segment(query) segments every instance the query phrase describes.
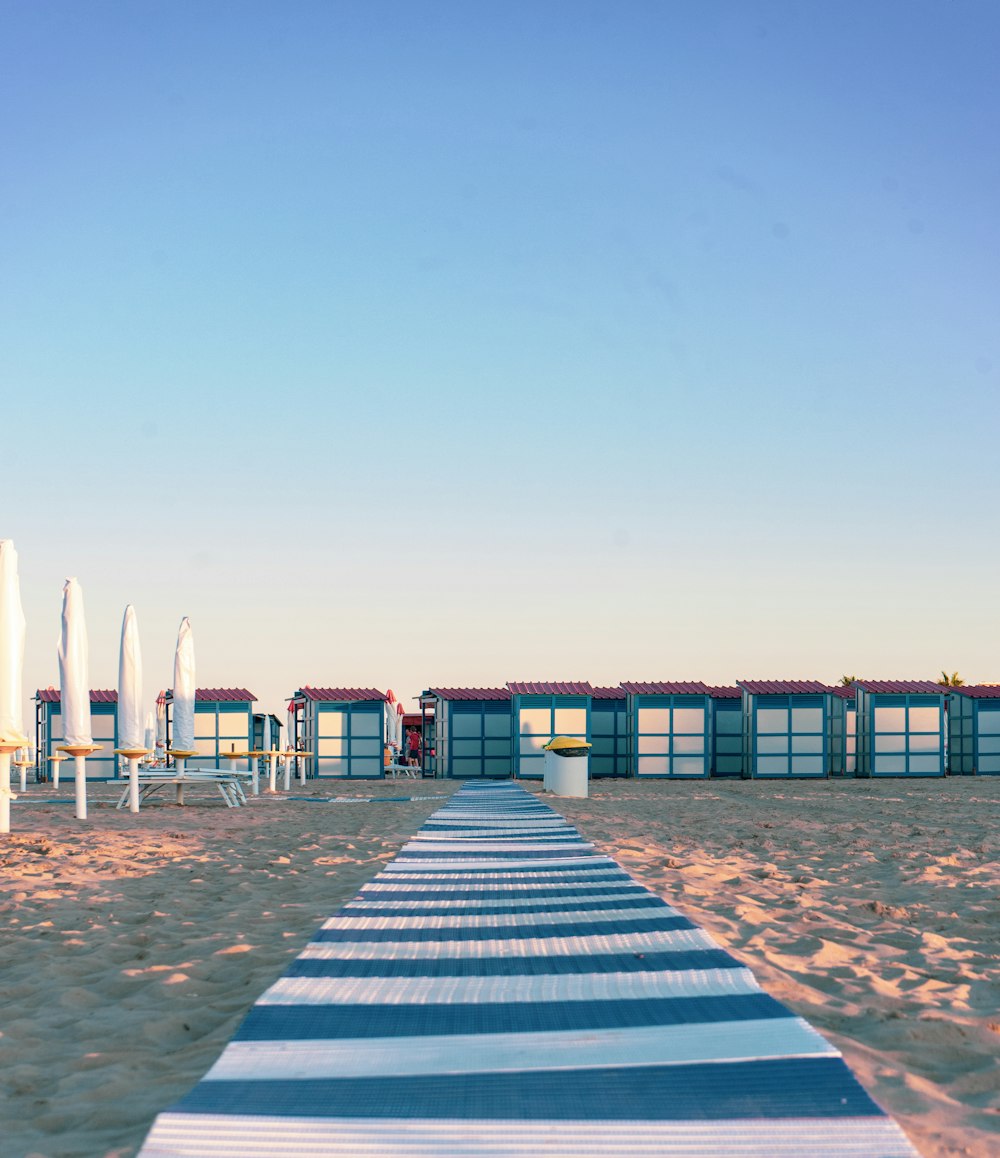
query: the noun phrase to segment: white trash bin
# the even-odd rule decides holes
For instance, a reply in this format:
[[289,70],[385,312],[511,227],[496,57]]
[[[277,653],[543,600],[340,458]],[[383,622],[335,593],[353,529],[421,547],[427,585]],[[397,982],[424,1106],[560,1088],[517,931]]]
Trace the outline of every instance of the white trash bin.
[[589,757],[590,743],[578,738],[566,737],[555,737],[545,748],[543,776],[543,789],[559,796],[587,798],[589,794]]

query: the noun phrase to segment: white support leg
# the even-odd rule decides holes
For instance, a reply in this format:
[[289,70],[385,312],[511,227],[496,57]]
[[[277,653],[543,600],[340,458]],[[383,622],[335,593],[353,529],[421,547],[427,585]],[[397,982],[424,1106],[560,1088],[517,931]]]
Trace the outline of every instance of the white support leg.
[[[175,757],[175,769],[178,776],[183,777],[185,770],[186,758],[180,757]],[[182,807],[184,804],[184,787],[183,783],[176,783],[176,803]]]
[[74,756],[75,766],[75,815],[77,819],[86,820],[87,818],[86,760],[86,756]]
[[12,797],[10,789],[10,768],[11,756],[10,752],[0,753],[0,833],[10,833],[10,801]]
[[129,806],[130,812],[137,814],[140,810],[139,781],[138,777],[139,773],[139,758],[128,758],[129,774]]

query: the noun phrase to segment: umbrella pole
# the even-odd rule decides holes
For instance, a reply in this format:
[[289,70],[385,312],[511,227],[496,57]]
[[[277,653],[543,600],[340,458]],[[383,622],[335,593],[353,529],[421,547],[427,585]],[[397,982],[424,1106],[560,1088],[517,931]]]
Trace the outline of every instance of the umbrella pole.
[[75,763],[75,815],[77,819],[87,819],[86,767],[86,755],[75,755],[74,759]]
[[268,752],[269,770],[269,791],[273,793],[276,792],[276,768],[277,758],[274,752]]
[[15,749],[8,747],[0,746],[0,833],[6,834],[10,832],[10,800],[16,798],[10,789],[10,773],[11,755]]
[[139,758],[135,757],[128,757],[129,773],[129,804],[130,812],[137,814],[140,810],[139,799],[139,784],[138,780],[139,768]]
[[291,761],[289,756],[285,754],[283,761],[283,772],[284,782],[283,786],[285,792],[290,791],[291,783]]

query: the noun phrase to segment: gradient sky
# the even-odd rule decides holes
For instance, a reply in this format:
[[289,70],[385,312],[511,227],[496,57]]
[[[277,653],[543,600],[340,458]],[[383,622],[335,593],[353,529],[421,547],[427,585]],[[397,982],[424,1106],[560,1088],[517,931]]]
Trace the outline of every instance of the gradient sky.
[[431,685],[498,684],[510,679],[805,678],[935,676],[945,665],[972,680],[1000,681],[997,610],[1000,395],[1000,5],[983,2],[737,0],[188,2],[0,2],[0,367],[4,437],[0,535],[16,541],[28,627],[25,690],[54,683],[62,580],[77,575],[87,600],[93,686],[115,686],[120,622],[127,601],[138,609],[149,698],[169,683],[178,621],[192,617],[201,685],[249,686],[271,711],[302,684],[391,686],[406,698]]

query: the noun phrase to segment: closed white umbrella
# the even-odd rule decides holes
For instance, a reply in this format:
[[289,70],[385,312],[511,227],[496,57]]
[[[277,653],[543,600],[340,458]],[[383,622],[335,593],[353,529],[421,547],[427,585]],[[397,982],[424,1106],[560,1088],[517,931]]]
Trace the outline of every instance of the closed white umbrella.
[[386,742],[392,746],[397,746],[396,724],[397,716],[396,707],[397,701],[393,690],[389,689],[386,694],[385,713],[385,736]]
[[155,753],[157,762],[166,761],[166,738],[167,734],[166,715],[166,697],[162,690],[156,699],[156,720]]
[[171,741],[171,750],[179,771],[183,773],[185,758],[194,753],[194,713],[196,689],[195,660],[193,633],[189,619],[184,616],[179,627],[174,664],[173,695],[173,729]]
[[76,802],[76,815],[78,819],[87,819],[86,784],[86,756],[100,749],[92,740],[88,666],[88,642],[82,590],[77,580],[71,577],[64,584],[60,643],[58,649],[61,708],[63,728],[63,750],[75,758]]
[[120,648],[118,693],[119,753],[125,755],[129,763],[130,799],[130,812],[139,813],[138,765],[140,757],[146,753],[144,727],[142,715],[142,665],[136,616],[132,605],[127,605],[123,620]]
[[144,746],[148,753],[154,752],[156,745],[156,722],[154,713],[150,711],[146,714],[144,730]]
[[20,598],[16,551],[12,540],[0,540],[0,832],[9,833],[10,783],[10,764],[12,753],[20,746],[29,741],[23,733],[22,696],[23,661],[25,636],[25,621]]
[[88,746],[93,744],[92,738],[89,687],[89,652],[82,590],[76,578],[68,578],[64,584],[61,634],[58,652],[61,700],[61,712],[65,747]]
[[142,708],[142,663],[136,616],[133,605],[127,605],[122,626],[119,665],[118,731],[120,744],[123,749],[142,749],[145,741],[145,732]]

